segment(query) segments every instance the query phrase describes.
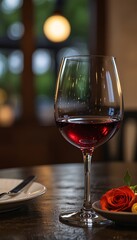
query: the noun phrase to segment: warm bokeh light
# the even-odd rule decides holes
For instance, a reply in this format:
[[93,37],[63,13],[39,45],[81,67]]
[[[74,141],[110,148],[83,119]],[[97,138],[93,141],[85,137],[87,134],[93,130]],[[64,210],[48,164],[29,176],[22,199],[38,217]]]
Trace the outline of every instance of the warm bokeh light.
[[12,107],[8,105],[4,105],[0,106],[0,125],[3,126],[9,126],[13,124],[14,120],[14,113]]
[[65,40],[69,37],[71,30],[70,24],[66,18],[60,15],[54,15],[50,17],[45,21],[43,28],[44,33],[49,40],[53,42],[61,42]]

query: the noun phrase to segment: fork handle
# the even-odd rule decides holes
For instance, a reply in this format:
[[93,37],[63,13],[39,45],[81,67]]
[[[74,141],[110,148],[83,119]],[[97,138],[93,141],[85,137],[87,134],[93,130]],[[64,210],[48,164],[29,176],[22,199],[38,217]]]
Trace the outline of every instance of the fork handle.
[[9,194],[7,195],[11,195],[9,196],[19,194],[25,187],[33,182],[36,178],[36,176],[32,176],[34,175],[27,177],[26,179],[21,182],[21,183],[7,193]]
[[9,196],[14,196],[18,194],[22,191],[23,191],[25,187],[32,183],[36,178],[36,176],[30,176],[24,180],[19,184],[11,190],[8,192],[6,192],[0,193],[0,198],[1,198],[6,195]]

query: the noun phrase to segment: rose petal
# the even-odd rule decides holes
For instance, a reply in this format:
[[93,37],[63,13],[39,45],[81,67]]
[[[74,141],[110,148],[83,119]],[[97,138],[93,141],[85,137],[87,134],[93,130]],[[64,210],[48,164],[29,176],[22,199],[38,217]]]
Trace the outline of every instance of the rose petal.
[[118,211],[127,211],[131,210],[131,207],[135,201],[135,193],[127,186],[121,186],[123,187],[115,188],[114,188],[108,191],[101,197],[100,201],[101,207],[103,210]]

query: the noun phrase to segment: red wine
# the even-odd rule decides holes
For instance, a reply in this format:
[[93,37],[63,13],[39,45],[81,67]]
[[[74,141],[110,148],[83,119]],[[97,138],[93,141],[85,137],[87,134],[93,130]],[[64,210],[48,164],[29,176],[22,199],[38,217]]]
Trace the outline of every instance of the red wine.
[[83,117],[79,118],[75,117],[70,117],[67,119],[60,119],[56,122],[58,127],[65,139],[71,143],[72,144],[82,149],[90,149],[94,147],[96,147],[102,144],[110,139],[120,127],[120,120],[114,118],[108,117]]

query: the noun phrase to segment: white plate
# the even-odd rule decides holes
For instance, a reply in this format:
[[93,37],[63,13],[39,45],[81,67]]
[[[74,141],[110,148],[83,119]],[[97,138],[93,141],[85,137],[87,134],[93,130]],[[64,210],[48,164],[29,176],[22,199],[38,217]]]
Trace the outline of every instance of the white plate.
[[92,206],[95,212],[96,212],[101,215],[101,216],[105,218],[113,221],[119,224],[124,224],[133,225],[137,224],[137,215],[136,213],[128,212],[116,212],[104,210],[101,209],[100,205],[100,201],[97,201],[93,203]]
[[[39,196],[40,196],[45,193],[47,189],[46,188],[45,186],[37,182],[33,182],[30,186],[26,187],[19,195],[12,197],[10,197],[6,196],[0,199],[0,212],[10,211],[16,209],[20,207],[29,200],[33,199]],[[7,192],[13,188],[20,183],[23,179],[16,179],[0,178],[0,193],[5,192]]]

